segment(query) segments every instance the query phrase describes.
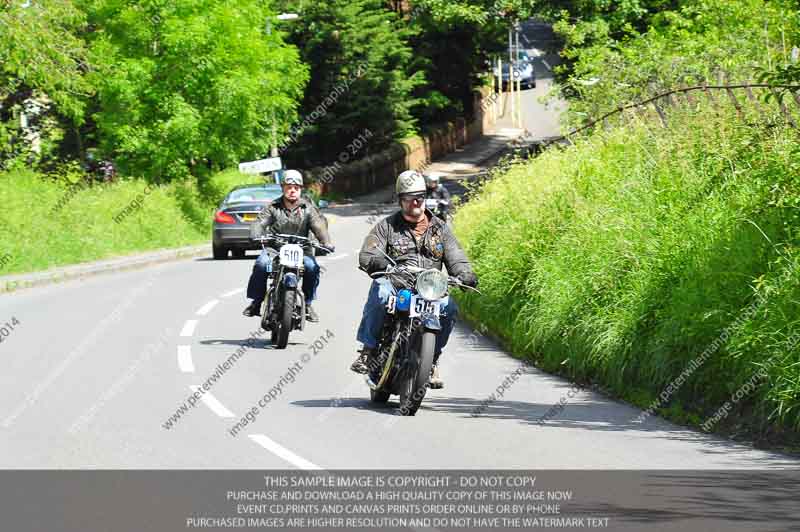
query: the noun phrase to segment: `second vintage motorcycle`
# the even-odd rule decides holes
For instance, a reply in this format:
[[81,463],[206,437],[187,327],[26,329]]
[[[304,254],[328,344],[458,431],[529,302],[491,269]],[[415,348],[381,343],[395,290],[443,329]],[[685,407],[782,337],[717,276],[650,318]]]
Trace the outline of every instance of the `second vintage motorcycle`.
[[304,270],[304,246],[309,246],[327,253],[331,250],[315,243],[308,238],[296,235],[280,234],[270,234],[256,239],[265,249],[268,243],[277,247],[277,253],[273,259],[273,270],[261,311],[261,327],[271,333],[271,343],[278,349],[286,349],[290,332],[294,330],[304,330],[306,318],[306,306],[301,284]]

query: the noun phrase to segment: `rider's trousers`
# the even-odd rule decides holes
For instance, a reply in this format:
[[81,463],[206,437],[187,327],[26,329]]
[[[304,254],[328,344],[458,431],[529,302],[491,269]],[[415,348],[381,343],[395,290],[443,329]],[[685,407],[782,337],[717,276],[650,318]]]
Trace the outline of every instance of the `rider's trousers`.
[[[263,301],[266,295],[267,285],[267,277],[273,270],[273,261],[278,252],[271,249],[267,249],[262,252],[255,262],[253,268],[248,284],[247,291],[247,297],[259,304]],[[302,288],[305,298],[306,304],[310,304],[316,297],[316,293],[320,280],[320,268],[314,257],[308,256],[304,256],[304,270]]]

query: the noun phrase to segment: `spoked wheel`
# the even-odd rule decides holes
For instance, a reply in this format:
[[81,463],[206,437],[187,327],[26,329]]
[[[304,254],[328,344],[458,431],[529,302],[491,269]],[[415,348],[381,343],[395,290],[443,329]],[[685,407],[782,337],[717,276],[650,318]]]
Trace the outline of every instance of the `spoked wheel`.
[[289,334],[293,328],[293,317],[295,302],[295,292],[292,290],[286,290],[283,295],[283,306],[281,310],[280,319],[277,328],[276,348],[281,349],[285,349],[288,343]]
[[419,408],[426,393],[431,372],[436,335],[432,332],[426,331],[422,335],[419,345],[418,362],[417,370],[414,374],[405,376],[400,388],[400,414],[404,416],[414,416]]

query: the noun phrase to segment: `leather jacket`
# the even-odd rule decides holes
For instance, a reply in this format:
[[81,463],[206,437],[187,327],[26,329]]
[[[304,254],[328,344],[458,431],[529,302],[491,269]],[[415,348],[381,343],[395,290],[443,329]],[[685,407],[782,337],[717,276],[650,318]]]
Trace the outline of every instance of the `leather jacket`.
[[418,243],[413,233],[411,224],[404,219],[401,210],[387,217],[374,226],[365,239],[359,254],[359,267],[370,274],[385,269],[388,259],[377,250],[381,249],[399,264],[407,262],[413,265],[425,268],[441,269],[442,265],[446,266],[450,275],[457,276],[465,272],[473,273],[468,259],[452,231],[442,220],[426,209],[426,215],[429,220],[429,226]]
[[[307,237],[311,231],[323,246],[330,246],[331,242],[326,223],[320,212],[313,204],[302,198],[298,201],[298,206],[291,211],[286,208],[282,196],[263,207],[258,216],[258,220],[250,226],[251,238],[257,238],[269,233],[277,233],[297,235]],[[304,250],[306,255],[313,256],[313,248],[306,246]]]
[[450,201],[451,195],[449,191],[440,183],[434,190],[426,189],[426,197],[432,199],[438,199],[443,200]]

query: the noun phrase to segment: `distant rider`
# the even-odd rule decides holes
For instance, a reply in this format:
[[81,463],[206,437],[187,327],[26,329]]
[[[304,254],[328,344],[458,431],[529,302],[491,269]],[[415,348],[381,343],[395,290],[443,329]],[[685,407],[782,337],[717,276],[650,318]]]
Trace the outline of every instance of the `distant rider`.
[[447,221],[450,206],[451,194],[440,182],[441,174],[434,172],[425,174],[425,177],[427,194],[426,198],[431,199],[438,200],[438,212],[435,213],[443,220]]
[[[259,214],[258,221],[251,225],[251,237],[256,238],[269,233],[287,234],[307,237],[312,231],[322,245],[333,250],[325,222],[317,208],[307,200],[301,197],[303,186],[302,174],[296,170],[286,170],[281,183],[283,195],[264,207]],[[267,287],[267,276],[272,273],[274,259],[277,255],[277,250],[273,247],[267,247],[256,260],[247,286],[247,297],[253,300],[242,313],[247,317],[260,315],[260,308],[266,295]],[[320,269],[314,257],[313,248],[306,246],[304,258],[304,273],[302,286],[306,303],[307,321],[318,322],[319,318],[312,305],[320,279]]]
[[[423,176],[415,171],[406,171],[397,176],[396,189],[400,210],[379,222],[366,237],[359,254],[359,267],[369,273],[384,271],[390,265],[389,261],[378,249],[384,252],[400,265],[406,263],[424,268],[432,268],[440,270],[444,264],[451,275],[456,276],[462,284],[475,287],[478,281],[462,248],[448,226],[425,207],[426,185]],[[385,276],[372,281],[356,338],[364,346],[350,369],[358,373],[367,373],[370,360],[376,355],[376,349],[383,326],[389,297],[395,294],[398,288]],[[440,355],[450,336],[457,310],[454,300],[449,297],[442,302],[441,331],[437,334],[430,388],[442,388],[444,384],[440,376],[438,363]]]

